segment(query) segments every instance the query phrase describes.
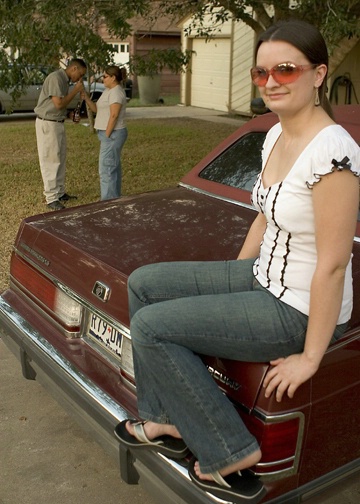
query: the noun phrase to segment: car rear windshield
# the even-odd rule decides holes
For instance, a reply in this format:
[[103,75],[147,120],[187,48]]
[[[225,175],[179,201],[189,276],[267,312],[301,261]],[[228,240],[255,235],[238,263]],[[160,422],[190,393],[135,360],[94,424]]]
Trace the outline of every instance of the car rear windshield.
[[261,153],[262,147],[266,134],[265,132],[250,132],[242,137],[235,143],[209,164],[199,175],[201,178],[244,190],[251,191],[257,175],[261,170]]

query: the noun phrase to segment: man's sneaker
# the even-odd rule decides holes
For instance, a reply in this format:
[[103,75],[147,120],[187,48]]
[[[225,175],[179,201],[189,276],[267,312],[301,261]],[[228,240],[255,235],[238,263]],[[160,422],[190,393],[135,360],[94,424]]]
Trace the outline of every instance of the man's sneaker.
[[66,193],[64,193],[60,198],[59,196],[59,201],[68,201],[72,199],[77,199],[77,196],[75,195],[70,195]]
[[60,210],[65,208],[65,206],[58,200],[56,200],[52,202],[47,204],[47,207],[53,210]]

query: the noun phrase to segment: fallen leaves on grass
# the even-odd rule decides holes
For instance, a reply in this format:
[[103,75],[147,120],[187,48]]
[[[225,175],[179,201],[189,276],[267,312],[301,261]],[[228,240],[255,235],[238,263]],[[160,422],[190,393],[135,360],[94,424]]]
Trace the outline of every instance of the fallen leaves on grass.
[[[123,170],[123,194],[131,194],[160,189],[174,185],[215,146],[235,130],[237,126],[184,118],[177,119],[140,119],[128,120],[129,136],[123,150],[122,160]],[[10,124],[4,123],[0,125],[2,146],[0,154],[0,234],[1,238],[0,253],[0,291],[7,287],[9,272],[9,259],[19,225],[25,217],[48,211],[44,201],[42,181],[38,161],[34,121],[30,120],[22,123]],[[66,206],[71,206],[89,203],[99,199],[98,159],[99,145],[98,137],[80,124],[67,122],[65,126],[67,134],[67,170],[66,189],[69,193],[78,195],[78,199]]]

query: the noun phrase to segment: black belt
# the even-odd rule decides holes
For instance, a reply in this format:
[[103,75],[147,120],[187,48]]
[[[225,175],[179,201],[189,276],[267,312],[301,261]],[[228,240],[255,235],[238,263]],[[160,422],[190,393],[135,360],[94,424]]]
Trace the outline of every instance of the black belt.
[[36,117],[40,119],[40,120],[44,120],[54,122],[62,123],[66,120],[65,119],[59,120],[55,119],[43,118],[39,116]]

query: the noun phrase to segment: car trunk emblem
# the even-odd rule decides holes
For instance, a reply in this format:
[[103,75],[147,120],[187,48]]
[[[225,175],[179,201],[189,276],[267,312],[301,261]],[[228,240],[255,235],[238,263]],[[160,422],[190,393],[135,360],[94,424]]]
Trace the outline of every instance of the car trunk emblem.
[[111,291],[109,287],[108,287],[100,281],[96,281],[93,288],[92,292],[96,297],[104,302],[105,302],[109,299]]

